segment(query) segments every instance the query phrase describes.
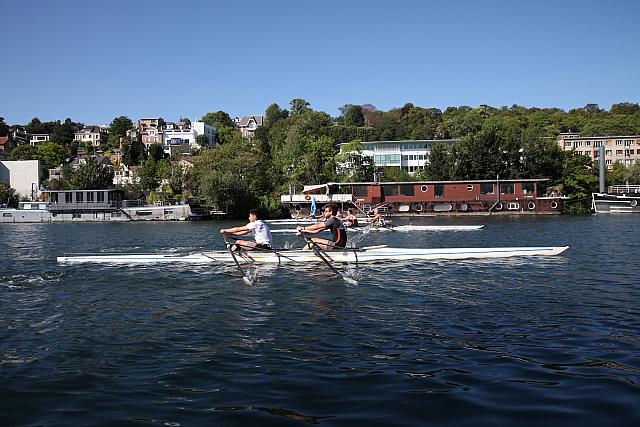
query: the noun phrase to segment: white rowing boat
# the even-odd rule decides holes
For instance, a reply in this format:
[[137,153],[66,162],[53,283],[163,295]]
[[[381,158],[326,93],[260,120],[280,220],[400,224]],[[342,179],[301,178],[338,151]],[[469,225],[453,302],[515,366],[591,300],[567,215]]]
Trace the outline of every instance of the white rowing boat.
[[[417,225],[406,225],[390,226],[385,226],[351,227],[347,228],[348,232],[382,232],[393,231],[402,232],[425,231],[474,231],[479,230],[485,225],[459,225],[461,226],[447,225],[438,226],[430,225],[421,226]],[[271,229],[271,233],[295,233],[297,229]]]
[[[330,262],[349,263],[376,262],[406,260],[446,260],[469,259],[482,259],[530,256],[554,256],[560,254],[566,250],[569,246],[553,247],[507,247],[485,248],[393,248],[382,245],[364,248],[354,248],[327,252],[326,257]],[[114,254],[92,255],[77,255],[56,257],[58,263],[88,263],[133,264],[183,263],[194,264],[225,263],[233,263],[234,261],[229,251],[212,251],[189,254]],[[289,250],[279,250],[242,252],[236,255],[237,259],[243,263],[267,264],[300,263],[320,262],[321,261],[311,250],[291,249]]]

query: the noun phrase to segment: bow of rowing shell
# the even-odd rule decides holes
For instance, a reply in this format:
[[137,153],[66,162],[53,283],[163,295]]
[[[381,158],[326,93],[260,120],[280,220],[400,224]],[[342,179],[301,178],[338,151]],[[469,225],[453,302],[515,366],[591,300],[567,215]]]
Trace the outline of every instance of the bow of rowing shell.
[[[378,247],[367,249],[351,249],[327,252],[327,257],[331,262],[346,263],[376,262],[406,260],[437,260],[482,259],[530,256],[553,256],[558,255],[567,250],[568,246],[558,247],[513,247],[491,248],[432,248],[426,249]],[[57,262],[64,263],[91,263],[136,264],[182,263],[195,264],[222,263],[230,263],[235,262],[228,251],[210,251],[183,255],[175,254],[115,254],[93,255],[77,255],[57,257]],[[242,252],[237,255],[238,260],[243,263],[266,264],[288,264],[316,262],[320,262],[319,258],[311,251],[301,250],[273,250],[271,251],[260,251]]]

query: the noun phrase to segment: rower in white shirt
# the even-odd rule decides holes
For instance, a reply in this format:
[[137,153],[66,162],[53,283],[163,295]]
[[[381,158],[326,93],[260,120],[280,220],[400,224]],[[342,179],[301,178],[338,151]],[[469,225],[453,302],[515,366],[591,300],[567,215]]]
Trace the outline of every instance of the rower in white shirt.
[[271,232],[269,226],[260,218],[260,214],[258,210],[254,209],[249,211],[249,223],[244,226],[233,227],[226,229],[220,229],[220,233],[224,235],[246,235],[252,232],[253,241],[241,240],[237,240],[235,244],[230,248],[234,251],[242,250],[249,251],[257,249],[269,250],[272,249],[273,243]]

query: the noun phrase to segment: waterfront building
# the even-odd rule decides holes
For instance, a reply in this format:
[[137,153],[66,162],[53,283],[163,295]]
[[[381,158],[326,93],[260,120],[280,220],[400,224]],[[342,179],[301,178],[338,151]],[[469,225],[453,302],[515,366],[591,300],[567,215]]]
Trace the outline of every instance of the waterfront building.
[[607,169],[611,170],[616,162],[619,162],[626,166],[633,165],[636,161],[640,160],[640,136],[607,136],[581,137],[578,133],[570,132],[559,134],[558,141],[560,148],[566,151],[570,150],[574,150],[578,153],[589,157],[596,161],[599,155],[599,146],[605,146],[605,162]]
[[[373,158],[376,167],[399,167],[411,174],[423,169],[432,147],[437,144],[454,145],[459,143],[459,139],[448,139],[444,140],[413,140],[391,141],[372,141],[362,142],[363,150],[362,155]],[[343,142],[340,146],[341,152],[348,144]]]
[[253,139],[253,136],[257,128],[263,125],[264,117],[261,115],[247,115],[249,116],[236,117],[234,120],[237,129],[239,129],[241,133],[243,138]]
[[89,142],[92,146],[97,147],[107,142],[107,134],[100,126],[94,125],[86,125],[81,131],[74,133],[74,139],[78,141]]

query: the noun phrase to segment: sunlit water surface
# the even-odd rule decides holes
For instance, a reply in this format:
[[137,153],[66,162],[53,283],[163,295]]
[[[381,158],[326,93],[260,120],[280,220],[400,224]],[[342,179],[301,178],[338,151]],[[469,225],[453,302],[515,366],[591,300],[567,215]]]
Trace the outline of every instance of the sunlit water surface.
[[[361,244],[421,247],[570,245],[568,252],[553,258],[391,263],[340,267],[345,274],[359,281],[357,287],[335,278],[324,265],[301,267],[258,267],[249,271],[257,280],[253,287],[244,283],[234,266],[165,265],[157,267],[56,264],[55,256],[73,252],[183,252],[224,248],[218,229],[231,223],[0,224],[0,424],[4,426],[166,425],[170,426],[259,425],[421,426],[436,425],[640,425],[640,232],[640,215],[500,219],[480,218],[413,220],[414,224],[486,224],[482,231],[460,232],[382,233],[349,236]],[[274,234],[278,245],[297,242],[294,235]]]

